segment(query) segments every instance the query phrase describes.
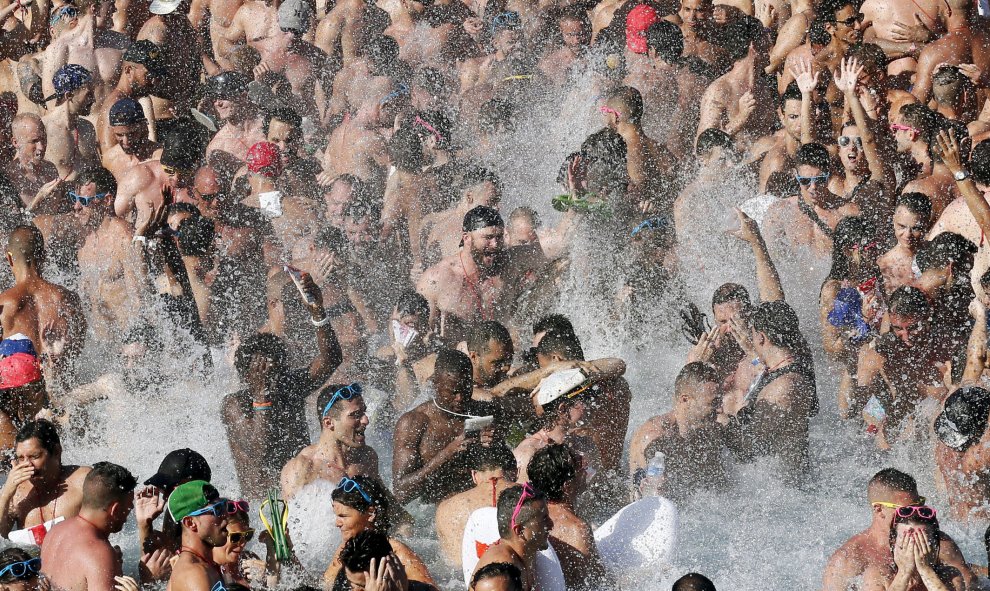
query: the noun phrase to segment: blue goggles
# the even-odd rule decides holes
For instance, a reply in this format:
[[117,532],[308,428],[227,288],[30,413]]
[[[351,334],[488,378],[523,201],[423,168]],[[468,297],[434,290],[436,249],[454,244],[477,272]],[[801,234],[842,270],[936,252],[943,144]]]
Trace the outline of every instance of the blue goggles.
[[630,238],[634,238],[641,232],[645,230],[652,229],[659,230],[667,228],[669,225],[668,219],[663,217],[653,217],[645,220],[635,227],[630,234]]
[[346,493],[357,491],[368,504],[373,504],[373,500],[361,487],[358,482],[347,477],[343,477],[338,484],[336,488],[342,490]]
[[801,186],[809,186],[813,184],[822,184],[827,182],[830,177],[830,173],[827,172],[820,175],[814,176],[807,176],[795,175],[795,178]]
[[353,383],[336,391],[321,413],[321,418],[326,416],[337,400],[349,400],[356,396],[362,396],[363,390],[359,383]]
[[110,192],[99,193],[90,197],[82,196],[69,189],[68,194],[69,198],[75,203],[79,203],[84,207],[88,207],[92,202],[101,200],[108,196]]
[[521,25],[521,20],[518,12],[511,11],[507,11],[497,15],[493,18],[491,26],[492,34],[494,34],[501,29],[518,29]]
[[40,572],[41,562],[39,558],[33,558],[26,561],[13,563],[0,570],[0,579],[9,573],[18,579],[26,578],[32,574],[37,574]]

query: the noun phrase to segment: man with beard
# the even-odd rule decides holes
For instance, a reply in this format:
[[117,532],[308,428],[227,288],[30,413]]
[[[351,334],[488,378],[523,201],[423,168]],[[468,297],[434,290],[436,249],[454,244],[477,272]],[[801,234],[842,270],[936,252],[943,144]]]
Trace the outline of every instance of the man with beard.
[[134,506],[133,492],[137,482],[134,476],[123,467],[107,462],[98,462],[87,474],[82,486],[82,504],[78,515],[55,526],[46,538],[42,551],[42,573],[56,589],[87,589],[92,591],[113,589],[122,573],[122,557],[108,541],[109,536],[122,530]]
[[[46,420],[35,420],[24,425],[17,433],[13,466],[0,492],[0,536],[23,543],[41,544],[50,528],[56,523],[78,514],[83,500],[83,483],[91,468],[86,466],[62,465],[62,444],[54,425]],[[24,528],[17,532],[13,531],[16,527]]]
[[266,140],[278,147],[281,158],[283,171],[279,182],[289,194],[310,197],[315,197],[316,176],[320,171],[319,161],[301,154],[303,145],[302,117],[291,109],[279,108],[265,113],[262,130]]
[[22,208],[34,202],[36,196],[54,191],[60,180],[58,172],[54,164],[45,158],[48,145],[47,129],[39,116],[29,113],[20,113],[13,118],[11,125],[12,141],[15,151],[14,159],[5,166],[4,172],[17,191],[21,202],[17,205]]
[[289,499],[307,485],[317,480],[325,480],[335,484],[343,477],[363,476],[380,478],[378,453],[366,443],[365,433],[369,423],[369,419],[360,384],[355,383],[350,385],[338,384],[325,387],[317,398],[316,413],[320,417],[321,431],[319,439],[315,444],[305,447],[283,467],[281,474],[281,487],[283,498]]
[[55,106],[41,119],[48,132],[48,159],[55,164],[60,178],[64,179],[88,166],[99,163],[99,148],[95,129],[92,123],[82,117],[90,115],[95,99],[93,77],[90,71],[76,64],[67,64],[56,72],[53,79],[54,95],[48,99],[55,99]]
[[165,383],[165,378],[159,363],[152,361],[164,353],[164,345],[153,326],[149,324],[135,324],[129,328],[120,340],[119,356],[121,361],[119,370],[107,372],[91,383],[81,385],[68,392],[61,401],[72,408],[71,425],[86,425],[90,418],[88,405],[98,400],[120,399],[122,396],[160,390]]
[[482,416],[492,414],[491,403],[493,399],[491,389],[507,378],[514,355],[514,346],[508,330],[500,323],[493,321],[486,321],[475,325],[466,342],[468,355],[472,362],[474,387],[471,398],[467,403],[470,414]]
[[522,23],[519,13],[508,11],[497,15],[492,21],[491,27],[492,31],[491,45],[494,50],[492,54],[466,60],[460,70],[460,90],[462,95],[472,88],[482,85],[493,88],[506,78],[521,74],[516,69],[526,61],[522,32]]
[[161,146],[156,142],[150,141],[148,134],[148,123],[140,104],[132,97],[122,97],[113,104],[108,111],[106,128],[112,138],[112,147],[104,148],[103,157],[104,166],[116,177],[122,177],[127,170],[161,155]]
[[[121,141],[114,127],[111,111],[123,98],[135,100],[148,96],[154,87],[166,79],[167,70],[161,50],[152,41],[142,40],[132,44],[123,55],[123,63],[119,79],[116,86],[105,98],[101,110],[97,113],[95,123],[102,152],[106,162],[108,152]],[[144,126],[147,131],[147,121]]]
[[212,557],[213,550],[226,544],[228,540],[228,500],[220,497],[215,488],[205,481],[195,480],[178,486],[169,496],[167,505],[169,514],[176,523],[181,524],[181,547],[180,552],[172,567],[172,573],[167,587],[169,591],[209,591],[224,589],[222,572]]

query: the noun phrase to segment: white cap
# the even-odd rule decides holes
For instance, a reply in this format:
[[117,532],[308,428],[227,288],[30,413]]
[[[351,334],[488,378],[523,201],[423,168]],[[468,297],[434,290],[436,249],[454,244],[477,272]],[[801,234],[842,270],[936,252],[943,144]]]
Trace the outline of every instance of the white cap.
[[152,0],[149,11],[153,14],[160,15],[165,15],[170,14],[176,10],[182,2],[182,0]]
[[573,369],[560,370],[542,379],[536,390],[536,401],[540,406],[544,406],[562,397],[578,388],[587,381],[587,377],[580,368],[571,368]]

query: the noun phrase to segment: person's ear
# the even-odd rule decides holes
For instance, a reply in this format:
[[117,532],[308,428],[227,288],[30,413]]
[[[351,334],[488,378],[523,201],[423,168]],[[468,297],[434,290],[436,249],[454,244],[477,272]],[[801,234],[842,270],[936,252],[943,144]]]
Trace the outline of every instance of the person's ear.
[[332,420],[329,413],[321,418],[321,422],[324,429],[327,429],[333,431],[334,429]]

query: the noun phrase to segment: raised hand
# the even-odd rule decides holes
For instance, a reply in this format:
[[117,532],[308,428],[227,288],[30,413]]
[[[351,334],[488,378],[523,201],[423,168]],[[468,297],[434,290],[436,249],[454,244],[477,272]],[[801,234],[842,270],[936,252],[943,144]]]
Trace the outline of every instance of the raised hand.
[[803,59],[790,69],[791,73],[803,95],[811,94],[817,86],[819,77],[819,73],[813,61],[809,59]]
[[134,508],[135,518],[138,523],[145,522],[151,522],[164,512],[165,504],[165,500],[159,489],[153,486],[146,486],[135,493]]
[[839,91],[845,93],[850,93],[855,91],[857,87],[859,77],[865,67],[854,58],[843,58],[839,68],[834,77],[834,82]]
[[954,130],[940,130],[936,138],[943,162],[950,172],[954,174],[963,170],[962,158],[959,146],[955,136]]

